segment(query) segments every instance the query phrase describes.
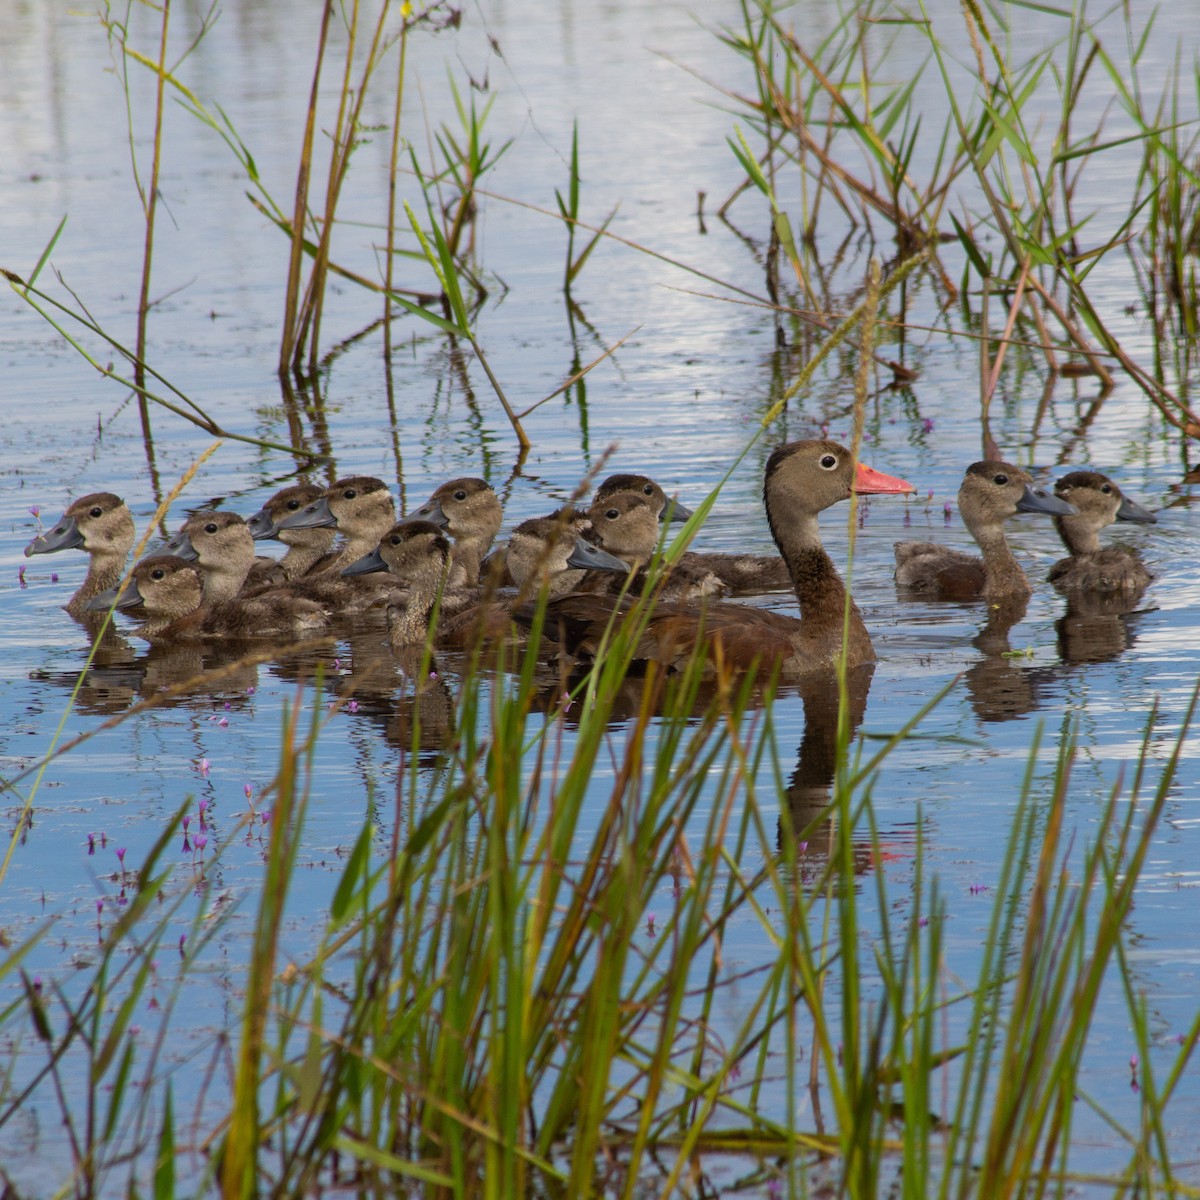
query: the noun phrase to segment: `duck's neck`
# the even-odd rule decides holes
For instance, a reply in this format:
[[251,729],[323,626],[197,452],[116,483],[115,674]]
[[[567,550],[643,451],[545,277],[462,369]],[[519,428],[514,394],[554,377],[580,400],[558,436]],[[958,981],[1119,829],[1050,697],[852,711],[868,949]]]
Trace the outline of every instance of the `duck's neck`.
[[456,537],[451,550],[453,569],[450,581],[451,586],[464,586],[473,585],[479,582],[483,560],[491,549],[495,537],[494,533],[481,533],[460,537]]
[[841,648],[847,605],[849,604],[849,645],[852,663],[873,661],[870,638],[861,616],[820,539],[816,516],[811,516],[784,526],[782,522],[772,522],[772,531],[793,582],[800,609],[804,640],[823,658],[833,662]]
[[128,547],[99,547],[90,551],[88,571],[84,581],[65,607],[72,616],[79,616],[85,612],[88,601],[100,593],[116,587],[123,576]]
[[304,534],[313,536],[299,537],[294,541],[283,537],[279,538],[289,548],[279,561],[287,579],[296,579],[307,572],[331,550],[335,537],[333,529],[315,529],[311,530],[283,531],[285,534],[293,532],[298,535]]
[[1098,552],[1101,548],[1098,531],[1093,525],[1080,517],[1056,516],[1054,522],[1062,541],[1071,555],[1077,555]]
[[430,616],[438,595],[444,592],[449,577],[450,565],[446,564],[445,569],[414,573],[409,579],[409,595],[404,604],[389,609],[389,639],[393,648],[409,647],[423,645],[427,638]]
[[242,589],[253,562],[253,556],[248,561],[222,563],[204,570],[203,593],[203,602],[207,605],[224,603],[235,598]]
[[982,552],[985,580],[982,596],[985,600],[992,602],[1030,595],[1031,589],[1023,570],[1013,555],[1007,543],[1002,524],[998,522],[975,526],[971,531]]

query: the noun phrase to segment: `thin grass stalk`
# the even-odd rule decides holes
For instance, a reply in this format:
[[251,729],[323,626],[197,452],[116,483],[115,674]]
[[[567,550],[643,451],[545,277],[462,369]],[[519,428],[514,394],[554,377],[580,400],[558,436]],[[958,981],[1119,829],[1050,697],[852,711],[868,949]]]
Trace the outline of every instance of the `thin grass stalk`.
[[307,226],[308,198],[311,178],[313,147],[316,124],[320,79],[326,51],[330,19],[334,10],[333,0],[324,0],[313,73],[298,166],[291,225],[291,247],[288,272],[284,295],[284,313],[278,369],[281,375],[289,374],[300,350],[301,339],[299,321],[304,235]]
[[300,704],[285,712],[280,762],[277,778],[266,873],[249,966],[245,1006],[229,1126],[224,1145],[221,1168],[221,1191],[226,1200],[257,1195],[257,1165],[261,1136],[258,1093],[261,1080],[267,1023],[278,942],[288,884],[293,874],[308,789],[300,774],[300,755],[308,753],[306,773],[310,773],[315,721],[306,748],[297,744]]

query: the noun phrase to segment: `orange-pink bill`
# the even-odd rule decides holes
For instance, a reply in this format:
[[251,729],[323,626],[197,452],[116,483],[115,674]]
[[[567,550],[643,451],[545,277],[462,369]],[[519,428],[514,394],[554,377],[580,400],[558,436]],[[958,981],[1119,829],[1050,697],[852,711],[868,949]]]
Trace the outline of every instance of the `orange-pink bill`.
[[915,493],[916,489],[912,484],[898,477],[881,472],[860,462],[856,464],[856,470],[853,491],[859,494],[902,494]]

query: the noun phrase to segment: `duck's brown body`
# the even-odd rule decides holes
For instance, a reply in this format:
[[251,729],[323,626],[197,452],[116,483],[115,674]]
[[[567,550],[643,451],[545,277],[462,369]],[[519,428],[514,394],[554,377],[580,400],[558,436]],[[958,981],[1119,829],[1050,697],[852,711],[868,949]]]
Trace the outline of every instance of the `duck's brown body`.
[[897,542],[895,580],[899,588],[951,600],[970,600],[981,598],[992,604],[1027,598],[1032,592],[1024,572],[1011,552],[1004,534],[1004,522],[1018,512],[1034,512],[1052,515],[1073,513],[1071,506],[1035,487],[1032,477],[1019,468],[1000,461],[979,461],[968,468],[957,497],[961,517],[982,551],[982,559],[935,543]]
[[242,639],[301,635],[320,631],[328,621],[328,614],[319,606],[279,591],[248,598],[212,603],[204,599],[202,573],[193,563],[174,555],[152,555],[137,563],[124,593],[118,601],[115,588],[94,597],[88,605],[94,610],[104,610],[117,601],[118,609],[141,620],[136,632],[149,641],[164,642],[209,638]]
[[85,495],[74,501],[55,525],[27,545],[24,552],[27,557],[72,548],[83,549],[89,556],[88,572],[82,584],[64,607],[74,617],[83,618],[90,600],[117,584],[124,574],[125,562],[137,536],[133,520],[124,500],[112,493],[102,492]]

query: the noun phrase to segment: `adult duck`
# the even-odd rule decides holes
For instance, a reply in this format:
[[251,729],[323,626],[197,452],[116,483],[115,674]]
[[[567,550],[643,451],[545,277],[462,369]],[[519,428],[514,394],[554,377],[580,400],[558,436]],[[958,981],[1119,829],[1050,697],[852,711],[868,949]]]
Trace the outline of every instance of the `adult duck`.
[[73,617],[80,618],[86,613],[91,599],[119,583],[125,568],[125,562],[136,538],[134,521],[123,499],[109,491],[84,495],[73,502],[54,526],[31,541],[23,550],[26,557],[76,548],[84,550],[90,557],[85,580],[64,607]]
[[206,579],[194,563],[177,555],[151,555],[136,564],[123,594],[116,587],[92,597],[87,606],[90,611],[103,611],[113,606],[140,621],[136,631],[144,639],[157,642],[203,638],[241,639],[274,636],[295,636],[318,631],[327,623],[328,615],[317,603],[276,590],[256,596],[213,603],[205,598]]
[[1118,485],[1099,471],[1082,470],[1069,473],[1055,484],[1055,495],[1074,508],[1076,514],[1057,516],[1054,523],[1070,555],[1051,566],[1047,579],[1060,592],[1080,591],[1099,594],[1116,592],[1141,593],[1153,577],[1136,552],[1117,546],[1102,547],[1098,535],[1101,530],[1115,521],[1152,524],[1157,520],[1153,513],[1124,496]]
[[[867,628],[819,537],[818,514],[853,494],[907,494],[915,490],[909,482],[855,462],[848,448],[826,440],[801,440],[781,446],[772,453],[765,468],[763,495],[770,530],[789,572],[800,609],[800,618],[731,602],[716,602],[700,605],[657,604],[647,617],[634,652],[634,660],[653,661],[681,670],[699,653],[733,668],[778,669],[781,677],[792,678],[834,666],[843,652],[849,667],[874,662],[875,656]],[[569,596],[553,603],[547,615],[547,627],[560,629],[571,654],[595,647],[614,616],[612,602],[601,597]],[[527,605],[516,614],[526,624],[531,615]]]
[[1019,512],[1061,516],[1075,514],[1072,505],[1036,486],[1030,474],[1006,462],[989,460],[973,463],[966,472],[958,493],[958,506],[963,522],[981,549],[982,558],[931,542],[903,542],[895,544],[895,582],[900,588],[952,600],[983,599],[991,604],[1030,596],[1030,582],[1008,546],[1003,523]]

